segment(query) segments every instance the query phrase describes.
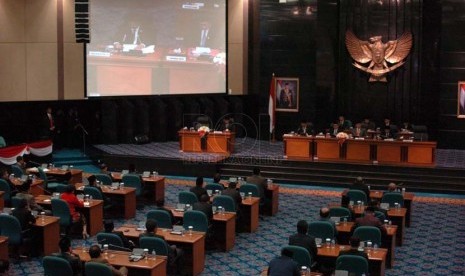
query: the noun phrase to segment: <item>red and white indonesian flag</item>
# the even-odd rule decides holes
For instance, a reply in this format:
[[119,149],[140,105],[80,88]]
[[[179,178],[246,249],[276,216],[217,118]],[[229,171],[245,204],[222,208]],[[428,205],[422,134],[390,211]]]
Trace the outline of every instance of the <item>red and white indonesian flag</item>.
[[47,140],[45,141],[33,142],[33,143],[11,146],[0,149],[0,162],[7,165],[12,165],[16,163],[17,156],[22,156],[25,154],[32,154],[38,156],[45,156],[51,154],[53,150],[53,145],[51,140]]
[[275,79],[274,75],[273,75],[271,80],[269,94],[269,106],[268,111],[270,119],[270,126],[269,130],[271,134],[272,133],[274,129],[275,125],[275,114],[276,98]]

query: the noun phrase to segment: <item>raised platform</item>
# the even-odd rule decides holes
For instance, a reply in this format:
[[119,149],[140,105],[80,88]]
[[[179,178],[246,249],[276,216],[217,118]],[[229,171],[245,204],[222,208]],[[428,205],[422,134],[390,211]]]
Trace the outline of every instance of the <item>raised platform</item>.
[[264,177],[271,178],[275,181],[285,183],[293,183],[303,185],[321,185],[343,187],[352,182],[355,177],[360,176],[364,177],[366,182],[374,188],[382,188],[390,182],[402,183],[409,190],[431,192],[450,192],[465,193],[465,151],[459,150],[449,150],[437,149],[436,154],[436,166],[401,166],[313,161],[286,160],[283,156],[283,142],[272,143],[248,138],[236,138],[235,152],[228,157],[216,154],[194,153],[179,152],[179,142],[152,143],[141,145],[127,144],[105,145],[96,145],[88,152],[94,160],[101,159],[112,169],[119,170],[127,168],[129,164],[133,163],[139,171],[148,170],[157,170],[160,174],[171,175],[198,176],[210,177],[217,171],[221,172],[224,177],[231,176],[247,176],[251,174],[252,167],[256,165],[261,167]]

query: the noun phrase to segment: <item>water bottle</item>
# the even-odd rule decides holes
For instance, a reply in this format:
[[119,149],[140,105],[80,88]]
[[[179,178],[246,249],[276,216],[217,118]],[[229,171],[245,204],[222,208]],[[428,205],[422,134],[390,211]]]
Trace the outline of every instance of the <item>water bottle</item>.
[[124,184],[122,181],[119,186],[120,189],[123,190],[124,190]]
[[156,260],[156,252],[153,248],[151,255],[152,255],[152,260]]
[[145,253],[143,253],[145,258],[145,262],[147,262],[149,257],[149,251],[146,247],[143,251]]
[[336,245],[335,240],[336,239],[332,239],[331,242],[331,248],[335,248],[335,243]]

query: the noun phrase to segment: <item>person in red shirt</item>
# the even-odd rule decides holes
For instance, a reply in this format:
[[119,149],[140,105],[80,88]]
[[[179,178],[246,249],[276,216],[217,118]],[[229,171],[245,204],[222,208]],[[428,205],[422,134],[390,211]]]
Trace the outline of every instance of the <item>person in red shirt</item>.
[[84,239],[88,237],[89,237],[86,226],[86,220],[85,218],[80,212],[76,211],[76,207],[84,208],[84,204],[82,200],[79,200],[75,194],[75,186],[71,184],[69,185],[68,185],[64,193],[61,194],[61,199],[67,202],[70,210],[70,214],[74,223],[81,223],[83,227],[82,234]]

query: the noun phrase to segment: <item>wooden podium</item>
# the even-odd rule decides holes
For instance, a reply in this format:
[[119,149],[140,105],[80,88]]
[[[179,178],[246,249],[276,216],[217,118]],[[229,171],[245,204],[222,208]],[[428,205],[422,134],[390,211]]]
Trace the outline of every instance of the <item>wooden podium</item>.
[[283,135],[284,146],[284,150],[285,158],[296,159],[312,159],[312,137],[291,135]]
[[[216,153],[228,155],[234,151],[235,132],[210,132],[204,137],[206,138],[201,138],[200,134],[197,131],[181,130],[179,132],[180,150],[184,152],[199,152]],[[202,148],[202,143],[205,145]],[[205,139],[205,141],[201,140]]]

